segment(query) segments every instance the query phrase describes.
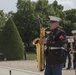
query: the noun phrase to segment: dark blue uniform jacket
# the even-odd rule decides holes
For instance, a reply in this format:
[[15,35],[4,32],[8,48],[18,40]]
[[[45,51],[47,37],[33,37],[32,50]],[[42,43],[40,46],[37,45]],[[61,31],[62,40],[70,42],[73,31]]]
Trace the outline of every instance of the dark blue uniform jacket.
[[[46,63],[52,65],[61,63],[65,62],[65,58],[64,49],[61,48],[64,47],[65,42],[66,38],[66,35],[64,31],[60,29],[58,31],[57,27],[55,30],[51,31],[47,38],[47,45],[46,43],[47,47],[47,51],[46,49],[47,53],[46,58]],[[53,49],[52,51],[51,47],[59,48],[61,49]]]

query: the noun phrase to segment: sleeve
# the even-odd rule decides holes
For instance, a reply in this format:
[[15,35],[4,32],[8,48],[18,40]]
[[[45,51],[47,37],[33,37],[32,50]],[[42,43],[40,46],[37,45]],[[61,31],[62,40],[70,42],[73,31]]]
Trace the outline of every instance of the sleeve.
[[60,47],[64,46],[66,38],[66,36],[65,32],[61,31],[63,32],[60,32],[60,33],[56,35],[56,38],[51,42],[47,44],[51,47]]

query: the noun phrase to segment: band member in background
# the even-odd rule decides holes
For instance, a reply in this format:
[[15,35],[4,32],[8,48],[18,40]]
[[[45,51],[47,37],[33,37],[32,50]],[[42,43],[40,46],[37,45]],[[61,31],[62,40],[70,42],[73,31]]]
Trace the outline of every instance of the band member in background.
[[62,75],[62,70],[63,64],[65,61],[64,47],[65,42],[66,38],[66,35],[64,31],[60,28],[59,27],[59,22],[61,19],[61,18],[53,16],[49,16],[50,20],[50,32],[47,38],[47,40],[44,39],[43,41],[43,45],[44,44],[47,46],[47,50],[46,63],[45,71],[44,75]]
[[72,31],[74,38],[74,50],[75,52],[73,54],[73,68],[76,69],[76,30],[74,30]]
[[[66,69],[71,69],[72,65],[71,59],[71,55],[70,50],[71,52],[71,46],[69,41],[70,37],[69,35],[69,38],[66,39],[66,43],[65,46],[66,44],[65,48],[65,52],[66,60],[68,60],[67,67]],[[66,65],[66,61],[63,66],[65,69]]]

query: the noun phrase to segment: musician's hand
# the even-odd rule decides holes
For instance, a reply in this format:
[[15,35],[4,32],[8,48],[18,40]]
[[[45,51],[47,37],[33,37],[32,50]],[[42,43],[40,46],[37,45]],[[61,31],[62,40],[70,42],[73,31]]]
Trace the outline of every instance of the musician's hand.
[[73,52],[71,51],[68,53],[73,54]]
[[45,39],[40,39],[40,41],[42,44],[46,44],[47,42],[47,40]]
[[64,50],[67,51],[67,49]]

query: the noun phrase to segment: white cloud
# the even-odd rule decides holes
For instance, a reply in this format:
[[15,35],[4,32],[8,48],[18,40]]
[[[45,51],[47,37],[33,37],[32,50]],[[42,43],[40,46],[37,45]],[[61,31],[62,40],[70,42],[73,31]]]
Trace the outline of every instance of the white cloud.
[[16,12],[16,6],[17,0],[0,0],[0,10],[2,10],[6,13],[10,11],[12,11]]
[[76,1],[74,0],[57,0],[59,4],[62,4],[60,5],[64,6],[64,10],[75,8],[76,8]]

